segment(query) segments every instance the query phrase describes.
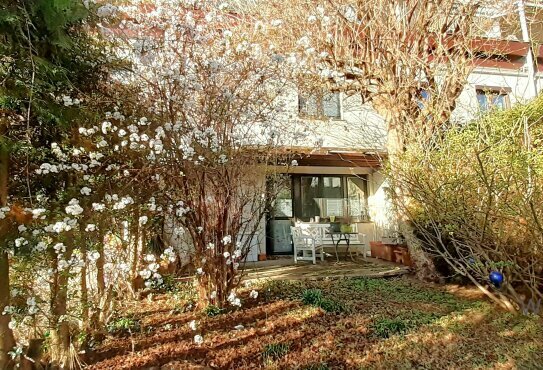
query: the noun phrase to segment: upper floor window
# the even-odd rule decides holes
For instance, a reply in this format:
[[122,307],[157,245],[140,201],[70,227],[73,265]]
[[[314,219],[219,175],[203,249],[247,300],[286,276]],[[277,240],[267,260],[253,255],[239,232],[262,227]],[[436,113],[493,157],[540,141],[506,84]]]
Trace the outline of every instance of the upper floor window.
[[330,118],[341,119],[340,92],[324,92],[320,93],[312,93],[308,94],[298,93],[298,106],[300,115],[301,115],[313,118]]
[[476,92],[479,109],[484,112],[490,110],[494,108],[503,109],[509,108],[510,104],[509,97],[510,89],[506,88],[477,86],[476,88]]

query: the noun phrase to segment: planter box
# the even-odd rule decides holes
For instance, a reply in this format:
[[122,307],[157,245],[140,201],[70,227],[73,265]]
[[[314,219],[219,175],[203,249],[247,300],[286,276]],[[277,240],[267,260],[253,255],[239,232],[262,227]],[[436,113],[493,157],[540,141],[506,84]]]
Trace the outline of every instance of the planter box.
[[384,255],[383,252],[384,250],[382,242],[378,241],[371,241],[370,240],[369,245],[370,243],[371,257],[377,258],[384,259]]
[[267,255],[265,254],[259,254],[258,257],[258,261],[263,261],[267,260]]
[[407,248],[403,247],[399,247],[399,248],[402,252],[403,263],[404,265],[409,267],[413,267],[413,263],[411,257]]
[[394,252],[395,248],[395,246],[393,245],[383,244],[383,259],[388,261],[395,262],[396,262],[396,257]]

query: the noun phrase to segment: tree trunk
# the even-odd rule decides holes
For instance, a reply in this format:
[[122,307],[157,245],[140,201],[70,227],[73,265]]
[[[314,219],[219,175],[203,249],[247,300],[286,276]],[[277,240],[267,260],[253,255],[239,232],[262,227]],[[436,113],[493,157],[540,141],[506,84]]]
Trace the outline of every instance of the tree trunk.
[[[415,275],[421,280],[439,282],[442,280],[436,269],[434,262],[423,250],[421,241],[415,236],[415,230],[410,221],[400,209],[401,207],[396,207],[396,218],[400,231],[405,239],[410,255],[415,267]],[[402,139],[401,134],[397,125],[390,123],[387,134],[387,149],[393,177],[395,170],[395,165],[397,164],[398,156],[404,149],[404,143]],[[396,201],[405,205],[408,201],[405,196],[404,189],[396,185],[394,197],[397,197]]]
[[[55,270],[51,287],[51,320],[50,324],[51,338],[51,362],[62,369],[69,369],[71,365],[70,362],[70,332],[69,323],[67,319],[67,306],[68,284],[69,280],[68,271],[58,271],[58,256],[55,251],[51,251],[51,268]],[[61,258],[68,260],[72,257],[73,246],[70,242],[66,247],[66,251]]]
[[139,221],[140,213],[138,208],[136,211],[134,230],[133,237],[132,253],[131,270],[131,281],[132,287],[134,294],[138,290],[137,281],[138,275],[137,271],[139,259],[140,230]]
[[[10,304],[10,290],[9,267],[9,256],[6,249],[8,247],[4,245],[4,235],[0,235],[0,369],[5,369],[10,367],[11,359],[8,354],[16,344],[12,330],[8,326],[11,319],[11,315],[2,315],[4,308]],[[9,164],[9,154],[8,149],[0,145],[0,206],[4,207],[7,203],[8,194]]]
[[88,293],[87,274],[87,250],[84,239],[80,246],[81,253],[81,257],[83,260],[83,265],[81,269],[80,284],[81,293],[82,319],[82,330],[85,335],[84,342],[81,347],[85,347],[88,341],[89,330],[90,326],[89,307]]
[[97,279],[97,283],[98,297],[102,297],[105,291],[105,282],[104,267],[105,261],[103,241],[103,236],[101,231],[100,234],[100,240],[97,246],[97,250],[100,255],[96,262],[97,273],[96,277]]
[[9,281],[9,260],[8,253],[2,250],[0,253],[0,369],[5,369],[10,367],[9,364],[12,361],[8,353],[15,345],[15,341],[12,330],[8,326],[11,319],[11,315],[2,315],[4,308],[9,305],[10,292]]

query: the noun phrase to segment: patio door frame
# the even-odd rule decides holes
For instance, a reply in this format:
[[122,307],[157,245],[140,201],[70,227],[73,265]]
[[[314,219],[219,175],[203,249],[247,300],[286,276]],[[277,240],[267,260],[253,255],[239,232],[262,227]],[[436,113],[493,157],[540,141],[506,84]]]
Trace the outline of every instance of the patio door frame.
[[290,242],[290,247],[289,251],[281,252],[274,252],[273,247],[273,239],[271,227],[271,222],[275,220],[282,221],[290,221],[291,225],[293,225],[293,221],[295,217],[296,202],[294,194],[294,189],[293,176],[288,174],[289,178],[289,182],[292,204],[292,217],[282,216],[275,216],[273,207],[269,207],[266,218],[266,255],[293,255],[293,250],[292,239]]

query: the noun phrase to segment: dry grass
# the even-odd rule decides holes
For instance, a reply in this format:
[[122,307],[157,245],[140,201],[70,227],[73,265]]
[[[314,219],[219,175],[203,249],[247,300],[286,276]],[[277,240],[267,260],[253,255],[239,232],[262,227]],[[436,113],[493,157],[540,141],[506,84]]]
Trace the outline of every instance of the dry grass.
[[[538,317],[520,317],[503,312],[467,289],[450,286],[446,287],[428,286],[405,278],[392,280],[376,279],[353,279],[311,282],[274,281],[259,286],[260,296],[255,300],[250,299],[247,291],[243,293],[244,308],[211,317],[186,310],[185,294],[168,294],[128,305],[120,315],[139,318],[140,332],[113,336],[100,345],[88,360],[91,369],[141,369],[155,367],[165,369],[186,369],[204,367],[227,369],[343,369],[534,369],[541,368],[541,355],[543,351],[543,321]],[[196,332],[204,337],[204,343],[198,346],[192,341]],[[198,320],[198,330],[194,333],[187,324],[192,320]],[[233,327],[242,324],[244,328],[236,331]],[[334,304],[320,304],[323,299]]]

